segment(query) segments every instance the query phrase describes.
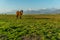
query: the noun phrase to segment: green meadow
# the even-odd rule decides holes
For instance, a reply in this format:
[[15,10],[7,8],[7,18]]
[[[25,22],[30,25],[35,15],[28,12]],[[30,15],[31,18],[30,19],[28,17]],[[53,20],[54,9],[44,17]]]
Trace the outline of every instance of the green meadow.
[[23,14],[22,19],[21,19],[18,18],[17,20],[16,15],[0,15],[0,40],[60,40],[60,14],[40,14],[38,15],[24,15]]

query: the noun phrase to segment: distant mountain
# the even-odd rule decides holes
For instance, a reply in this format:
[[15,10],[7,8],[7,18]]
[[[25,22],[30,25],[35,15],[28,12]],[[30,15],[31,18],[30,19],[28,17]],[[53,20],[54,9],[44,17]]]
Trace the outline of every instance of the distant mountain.
[[6,12],[6,14],[15,14],[17,10],[13,10],[10,12]]
[[[50,14],[55,13],[53,14],[58,13],[60,13],[60,9],[41,9],[37,10],[28,10],[24,11],[24,14]],[[7,12],[6,14],[15,14],[17,10],[12,10],[11,12]]]
[[44,14],[55,13],[60,13],[60,9],[41,9],[37,10],[32,10],[28,11],[30,10],[25,11],[26,15],[27,13],[32,14]]

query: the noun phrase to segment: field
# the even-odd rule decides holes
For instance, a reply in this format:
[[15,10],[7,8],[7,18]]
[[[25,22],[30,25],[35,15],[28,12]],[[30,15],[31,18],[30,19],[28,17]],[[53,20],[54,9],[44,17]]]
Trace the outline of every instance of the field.
[[39,15],[24,15],[23,14],[22,19],[20,19],[18,18],[17,20],[15,15],[0,15],[0,40],[60,40],[60,14],[49,14],[51,15],[47,14],[43,14]]

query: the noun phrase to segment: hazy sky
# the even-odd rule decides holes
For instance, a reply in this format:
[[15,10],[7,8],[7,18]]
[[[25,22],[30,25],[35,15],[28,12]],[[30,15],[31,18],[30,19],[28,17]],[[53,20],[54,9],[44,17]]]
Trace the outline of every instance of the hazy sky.
[[60,0],[0,0],[0,12],[4,12],[14,10],[18,9],[16,10],[20,9],[27,10],[27,9],[31,10],[32,9],[40,9],[44,8],[42,9],[49,8],[59,8],[60,10]]

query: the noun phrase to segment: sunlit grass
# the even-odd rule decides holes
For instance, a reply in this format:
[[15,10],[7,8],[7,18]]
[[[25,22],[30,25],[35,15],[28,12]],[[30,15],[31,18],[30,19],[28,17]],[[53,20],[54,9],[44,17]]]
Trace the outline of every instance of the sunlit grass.
[[60,40],[60,15],[46,15],[42,14],[44,15],[24,15],[23,14],[22,19],[17,18],[19,19],[17,19],[15,15],[0,15],[0,39],[3,40],[9,40],[7,39],[12,40],[24,40],[22,39],[27,40],[31,40],[29,39],[35,40],[39,40],[37,39],[44,40]]

